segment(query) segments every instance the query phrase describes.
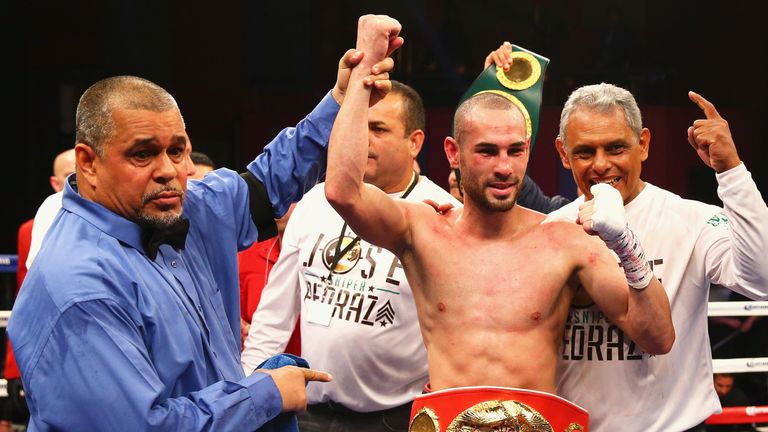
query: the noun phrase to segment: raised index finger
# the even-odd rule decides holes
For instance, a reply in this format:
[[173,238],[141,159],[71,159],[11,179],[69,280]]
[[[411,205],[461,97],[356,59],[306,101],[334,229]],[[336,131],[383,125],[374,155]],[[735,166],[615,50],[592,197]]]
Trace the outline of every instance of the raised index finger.
[[718,119],[722,118],[718,112],[713,104],[697,93],[689,91],[688,95],[691,101],[697,104],[697,105],[704,113],[707,119]]

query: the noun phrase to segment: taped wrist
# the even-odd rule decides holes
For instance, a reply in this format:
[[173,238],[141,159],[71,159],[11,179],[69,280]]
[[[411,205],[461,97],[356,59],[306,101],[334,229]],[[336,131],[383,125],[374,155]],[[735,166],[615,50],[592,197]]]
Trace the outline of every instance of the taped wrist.
[[642,247],[634,233],[627,227],[621,235],[614,239],[608,240],[604,239],[607,246],[617,254],[629,284],[632,288],[640,290],[646,288],[650,283],[653,276],[652,270],[645,257]]

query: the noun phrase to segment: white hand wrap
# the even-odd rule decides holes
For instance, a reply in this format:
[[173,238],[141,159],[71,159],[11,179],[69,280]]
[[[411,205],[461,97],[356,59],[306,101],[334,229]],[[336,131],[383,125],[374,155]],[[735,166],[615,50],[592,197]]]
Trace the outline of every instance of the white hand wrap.
[[592,186],[590,190],[594,198],[592,221],[592,229],[605,241],[617,240],[627,228],[626,216],[622,198],[620,192],[609,185],[600,183]]
[[629,285],[635,289],[644,289],[649,285],[653,276],[653,272],[645,257],[642,247],[634,234],[627,226],[626,217],[623,200],[619,191],[606,184],[598,184],[591,187],[590,190],[594,198],[594,210],[592,216],[592,229],[605,241],[606,245],[618,255]]

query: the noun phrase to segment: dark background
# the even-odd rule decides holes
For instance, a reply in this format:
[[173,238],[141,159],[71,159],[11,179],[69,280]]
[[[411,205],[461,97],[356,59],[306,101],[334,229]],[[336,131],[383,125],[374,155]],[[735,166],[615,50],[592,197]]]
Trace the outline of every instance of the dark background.
[[110,75],[133,74],[148,78],[169,90],[179,102],[195,149],[206,152],[220,165],[241,170],[277,131],[300,120],[333,85],[339,56],[354,44],[357,17],[364,13],[386,13],[401,20],[407,45],[396,54],[397,69],[393,77],[415,86],[427,105],[427,144],[420,159],[424,172],[444,186],[448,170],[442,148],[456,100],[481,69],[483,58],[505,39],[551,58],[545,84],[541,128],[529,172],[548,194],[573,194],[571,175],[560,168],[553,145],[560,109],[571,90],[582,84],[612,82],[630,89],[636,96],[653,136],[650,159],[644,166],[644,179],[680,194],[716,203],[714,175],[702,164],[686,142],[685,130],[701,113],[687,100],[686,90],[696,90],[712,101],[729,121],[740,152],[764,193],[766,189],[765,163],[767,42],[765,16],[760,2],[734,1],[727,2],[578,0],[508,1],[295,1],[267,2],[242,0],[197,2],[176,0],[100,1],[10,1],[2,4],[4,87],[4,188],[7,194],[0,222],[0,253],[14,253],[17,227],[32,216],[43,199],[51,192],[48,182],[54,155],[74,145],[74,113],[79,95],[92,83]]

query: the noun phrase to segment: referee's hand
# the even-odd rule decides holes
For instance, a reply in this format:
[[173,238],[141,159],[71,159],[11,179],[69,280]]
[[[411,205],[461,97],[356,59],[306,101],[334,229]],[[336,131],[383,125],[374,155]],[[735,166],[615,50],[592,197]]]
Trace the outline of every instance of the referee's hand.
[[268,374],[272,377],[281,395],[283,404],[282,412],[294,412],[306,410],[307,404],[306,387],[306,383],[312,381],[328,382],[332,380],[332,376],[326,372],[292,366],[287,366],[276,369],[267,370],[261,369],[256,371]]

